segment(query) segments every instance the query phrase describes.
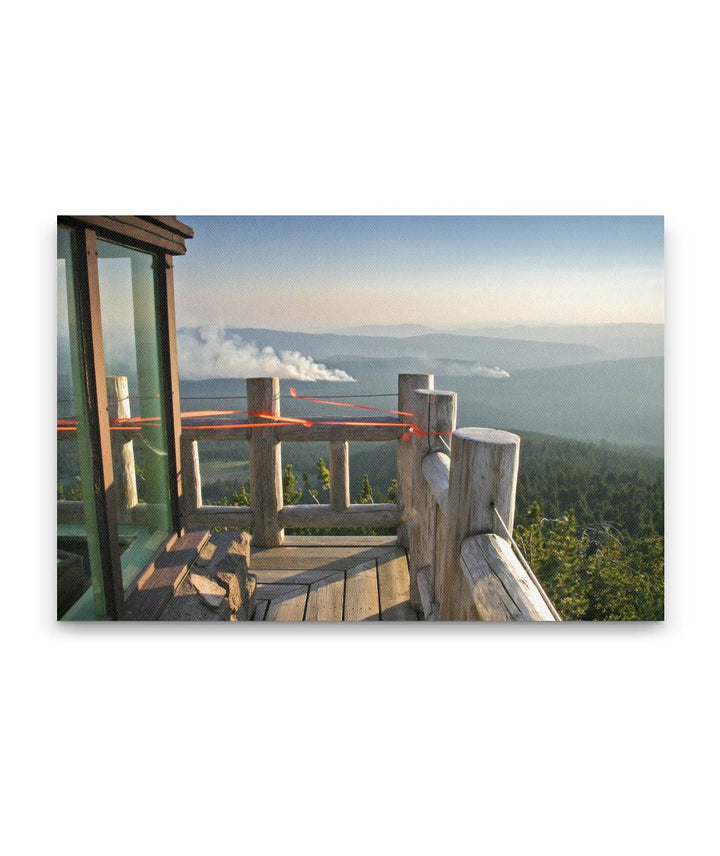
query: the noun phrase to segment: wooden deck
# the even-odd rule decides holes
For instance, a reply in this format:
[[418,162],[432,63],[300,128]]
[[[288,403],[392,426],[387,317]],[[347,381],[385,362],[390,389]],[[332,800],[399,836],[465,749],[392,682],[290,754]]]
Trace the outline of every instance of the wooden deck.
[[[265,549],[252,548],[250,571],[257,579],[255,621],[413,621],[419,620],[409,601],[409,577],[406,551],[392,537],[290,536],[283,547]],[[212,536],[211,543],[219,552],[225,549],[236,533],[220,532]]]

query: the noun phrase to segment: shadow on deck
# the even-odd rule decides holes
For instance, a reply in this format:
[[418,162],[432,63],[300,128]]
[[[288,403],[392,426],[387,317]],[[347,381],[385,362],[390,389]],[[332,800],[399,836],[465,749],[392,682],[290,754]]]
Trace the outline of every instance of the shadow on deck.
[[[415,621],[419,619],[409,603],[409,576],[406,550],[398,545],[394,537],[370,536],[287,536],[285,546],[273,548],[253,548],[251,552],[250,573],[257,578],[255,621]],[[217,551],[225,552],[237,533],[219,532],[213,534],[210,544]]]

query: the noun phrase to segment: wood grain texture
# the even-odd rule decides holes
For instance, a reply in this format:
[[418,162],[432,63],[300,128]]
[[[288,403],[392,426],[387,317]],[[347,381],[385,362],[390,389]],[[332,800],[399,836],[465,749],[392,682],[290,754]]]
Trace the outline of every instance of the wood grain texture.
[[348,441],[330,441],[330,507],[336,511],[342,511],[350,506],[349,467],[349,446]]
[[347,509],[337,510],[326,504],[300,505],[289,505],[282,508],[278,516],[281,525],[288,528],[319,527],[393,527],[398,525],[400,518],[398,507],[393,503],[374,503],[372,504],[352,504]]
[[346,573],[344,621],[379,621],[378,579],[375,560],[355,566]]
[[454,431],[451,456],[446,539],[443,551],[441,572],[442,582],[441,618],[445,620],[459,620],[465,582],[460,562],[460,552],[463,541],[471,535],[493,533],[498,534],[499,525],[491,504],[495,504],[512,532],[518,468],[520,439],[516,434],[484,428],[467,428]]
[[183,519],[185,528],[205,526],[209,527],[224,526],[239,528],[254,526],[254,515],[252,509],[247,506],[221,506],[205,505],[192,511],[185,512]]
[[422,459],[422,472],[435,501],[444,513],[447,514],[447,501],[449,485],[450,456],[443,452],[430,452]]
[[[283,505],[281,451],[280,445],[270,430],[256,430],[251,433],[249,440],[249,469],[252,500],[253,519],[253,536],[256,544],[266,546],[276,546],[283,543],[283,528],[279,520],[279,513]],[[248,410],[254,413],[280,415],[280,391],[278,378],[249,378],[246,382],[248,402]]]
[[312,546],[319,547],[323,546],[366,547],[385,546],[389,547],[398,545],[397,536],[389,535],[373,536],[348,534],[342,535],[310,536],[306,535],[285,535],[285,546]]
[[125,606],[124,620],[153,620],[159,617],[177,589],[183,581],[189,568],[193,563],[210,538],[210,532],[206,530],[193,530],[176,539],[170,548],[149,566],[138,579],[136,587],[128,596]]
[[410,571],[411,603],[418,613],[422,608],[416,581],[417,570],[432,564],[434,559],[435,517],[436,500],[423,472],[423,461],[428,454],[444,454],[456,421],[457,397],[454,392],[438,390],[417,390],[414,399],[415,424],[419,430],[412,436],[413,469],[412,492],[412,524],[410,534],[409,567]]
[[[237,427],[219,427],[205,428],[189,426],[183,427],[183,435],[190,439],[201,441],[228,441],[249,440],[253,435],[264,434],[276,441],[301,442],[386,441],[399,440],[408,429],[403,423],[410,420],[404,417],[400,419],[382,414],[379,417],[353,417],[347,420],[340,418],[333,419],[327,415],[305,417],[308,421],[318,423],[309,426],[287,423],[270,428],[252,429],[247,428],[248,420],[238,420]],[[322,424],[328,421],[352,421],[349,425]],[[61,440],[73,438],[64,436],[65,432],[60,432],[57,437]],[[213,425],[212,418],[208,418],[203,424]]]
[[543,597],[513,552],[510,542],[495,534],[481,534],[464,539],[461,549],[461,563],[465,580],[471,593],[479,618],[485,621],[556,621]]
[[181,508],[184,521],[186,515],[200,509],[202,505],[202,493],[198,442],[190,439],[183,433],[180,440],[181,471],[182,479]]
[[420,600],[422,605],[422,609],[425,620],[432,620],[434,603],[433,602],[431,580],[431,569],[429,565],[419,569],[417,573],[417,582]]
[[307,588],[303,587],[302,589],[285,593],[271,600],[265,618],[266,621],[301,621],[303,620],[308,594]]
[[330,621],[335,622],[343,620],[343,609],[345,582],[345,572],[337,572],[311,585],[310,584],[305,619],[307,621]]
[[418,617],[410,602],[409,574],[406,554],[404,549],[398,549],[382,560],[378,560],[377,566],[379,595],[380,619],[384,621],[415,621]]
[[[398,485],[397,500],[401,521],[398,528],[398,542],[405,547],[409,547],[410,537],[412,498],[413,456],[411,444],[399,439],[397,453],[397,479]],[[434,374],[406,374],[398,374],[398,411],[414,413],[414,394],[416,389],[432,389],[434,385]],[[408,417],[399,417],[404,421],[408,421]]]

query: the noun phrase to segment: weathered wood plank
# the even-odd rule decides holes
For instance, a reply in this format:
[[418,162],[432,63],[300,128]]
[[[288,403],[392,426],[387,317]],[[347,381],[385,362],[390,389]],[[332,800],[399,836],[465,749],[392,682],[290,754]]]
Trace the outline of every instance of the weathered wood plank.
[[460,553],[461,563],[465,579],[472,594],[479,618],[485,621],[555,621],[554,617],[543,597],[512,550],[511,543],[495,534],[481,534],[464,539]]
[[391,555],[377,563],[379,597],[380,619],[394,621],[416,621],[418,617],[410,602],[409,574],[406,554],[403,549],[399,549]]
[[362,562],[386,556],[393,551],[394,547],[381,545],[366,547],[325,547],[277,548],[270,550],[252,550],[253,570],[279,570],[296,571],[325,569],[329,572],[336,570],[347,569]]
[[349,471],[349,445],[347,441],[330,441],[330,507],[336,511],[342,511],[350,506]]
[[[281,449],[279,442],[272,434],[272,429],[252,431],[249,440],[249,470],[254,519],[253,524],[253,536],[258,545],[275,546],[283,543],[283,527],[279,519],[279,513],[283,504]],[[248,402],[248,410],[254,413],[280,415],[280,391],[278,378],[249,378],[246,382]]]
[[397,526],[400,520],[399,510],[394,503],[375,503],[373,504],[353,504],[342,510],[333,509],[328,505],[298,505],[286,506],[279,512],[279,519],[282,526],[287,528],[298,527],[365,527],[369,526],[388,527]]
[[286,595],[292,595],[299,594],[307,590],[307,585],[287,584],[288,585],[261,583],[259,581],[256,590],[256,600],[263,600],[268,602],[276,598]]
[[441,619],[446,620],[459,620],[465,584],[460,561],[461,545],[467,537],[480,533],[500,533],[499,523],[493,508],[494,504],[512,532],[518,468],[520,439],[516,434],[485,428],[465,428],[454,431],[451,454],[450,479],[448,494],[447,536],[442,559],[442,586]]
[[422,473],[436,502],[445,514],[447,514],[447,500],[449,485],[449,479],[450,459],[448,455],[442,452],[430,452],[422,459]]
[[419,569],[417,573],[417,580],[418,590],[425,620],[432,620],[434,603],[433,602],[431,580],[431,569],[428,565]]
[[267,621],[301,621],[303,620],[308,594],[307,588],[298,591],[285,593],[271,600],[269,604],[265,619]]
[[305,535],[285,535],[285,547],[314,546],[368,547],[381,546],[391,547],[398,544],[397,536],[391,535],[375,536],[346,534],[348,535],[309,536]]
[[195,530],[187,533],[176,541],[170,549],[153,562],[137,580],[137,585],[126,601],[124,619],[129,620],[153,620],[158,617],[184,578],[189,568],[210,537],[210,532],[206,530]]
[[259,570],[254,566],[252,572],[256,577],[259,583],[266,584],[309,585],[326,579],[344,569],[343,564],[353,564],[348,562],[342,563],[338,562],[319,569],[293,570]]
[[346,577],[344,621],[356,621],[379,620],[378,582],[376,564],[374,560],[359,565],[347,571]]
[[[399,420],[394,417],[382,418],[353,417],[349,420],[333,420],[327,416],[304,417],[313,424],[308,426],[290,423],[284,423],[273,428],[250,429],[246,427],[248,420],[238,420],[235,427],[223,427],[219,424],[210,428],[204,428],[197,425],[184,425],[182,431],[183,436],[190,440],[207,441],[228,441],[248,440],[254,436],[262,435],[279,442],[322,442],[367,441],[376,442],[397,440],[401,438],[407,429],[406,424],[411,421],[409,417]],[[72,432],[58,432],[58,439],[72,439]],[[211,417],[201,423],[208,426],[214,424]],[[352,424],[327,424],[333,421],[347,421]],[[130,439],[133,433],[128,432]]]
[[311,585],[309,591],[305,621],[342,621],[345,583],[345,572],[337,572]]
[[[273,429],[261,429],[274,433],[277,440],[294,442],[337,441],[389,441],[399,439],[407,429],[403,423],[409,420],[379,414],[379,417],[368,417],[334,418],[328,415],[303,417],[314,424],[308,426],[292,424],[278,426]],[[349,422],[352,424],[328,424],[333,422]]]
[[252,508],[245,506],[223,506],[205,505],[192,511],[186,512],[183,517],[183,522],[186,527],[204,527],[227,526],[239,528],[253,526],[254,518]]
[[[397,458],[397,501],[401,518],[401,522],[398,528],[398,540],[405,548],[409,546],[409,531],[411,526],[413,462],[412,444],[401,439],[398,443]],[[414,392],[418,389],[432,389],[434,385],[434,374],[408,374],[404,373],[398,375],[398,412],[414,413]],[[409,417],[399,417],[404,421],[408,421]]]
[[412,438],[413,462],[412,502],[413,516],[409,555],[411,602],[414,608],[419,611],[421,606],[416,580],[417,570],[433,563],[435,531],[434,527],[436,502],[423,471],[423,460],[428,454],[446,452],[449,438],[447,434],[456,428],[457,395],[453,392],[438,390],[417,390],[414,400],[415,423],[418,429]]

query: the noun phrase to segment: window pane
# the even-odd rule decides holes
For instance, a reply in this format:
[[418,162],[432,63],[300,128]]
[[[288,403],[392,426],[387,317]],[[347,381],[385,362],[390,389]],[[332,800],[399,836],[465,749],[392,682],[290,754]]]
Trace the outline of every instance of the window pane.
[[57,538],[57,617],[76,620],[100,618],[106,614],[93,485],[92,460],[85,394],[85,384],[80,331],[78,324],[78,300],[74,265],[72,232],[59,227],[57,242],[57,413],[58,417],[57,470],[58,515]]
[[152,554],[172,532],[167,442],[161,351],[156,312],[157,259],[154,255],[100,240],[97,243],[103,341],[113,457],[113,474],[117,486],[119,533],[124,585],[129,585],[144,567]]

